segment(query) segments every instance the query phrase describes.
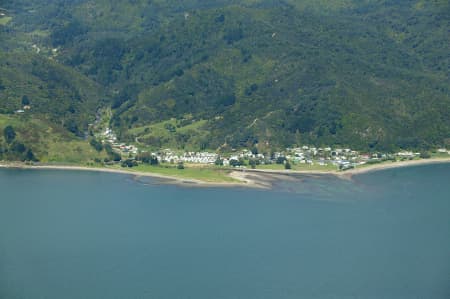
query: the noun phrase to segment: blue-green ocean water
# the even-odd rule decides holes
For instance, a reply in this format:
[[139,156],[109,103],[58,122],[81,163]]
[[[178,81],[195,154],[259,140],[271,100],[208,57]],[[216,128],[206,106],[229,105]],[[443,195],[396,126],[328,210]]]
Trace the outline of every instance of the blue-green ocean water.
[[450,163],[388,170],[356,176],[351,182],[331,177],[300,177],[295,181],[277,182],[272,191],[234,188],[189,188],[159,184],[153,179],[137,180],[130,176],[103,173],[36,170],[0,170],[0,298],[190,298],[194,299],[235,298],[255,299],[274,298],[450,298]]

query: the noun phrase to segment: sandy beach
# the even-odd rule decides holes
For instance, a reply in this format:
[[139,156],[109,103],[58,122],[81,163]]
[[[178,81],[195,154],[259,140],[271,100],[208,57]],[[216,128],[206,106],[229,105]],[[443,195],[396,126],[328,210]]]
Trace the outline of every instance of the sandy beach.
[[197,187],[241,187],[264,188],[271,188],[273,181],[288,179],[290,174],[319,175],[335,175],[349,180],[354,175],[393,168],[440,163],[450,163],[450,158],[434,158],[429,159],[395,162],[386,162],[378,164],[361,166],[356,168],[345,171],[311,171],[307,170],[303,171],[287,170],[250,169],[232,170],[229,174],[230,177],[236,180],[236,182],[211,182],[194,179],[171,176],[148,172],[140,172],[123,169],[115,169],[103,167],[74,166],[66,165],[28,165],[20,162],[0,163],[0,168],[35,169],[82,171],[91,171],[131,175],[137,177],[151,177],[161,179],[161,183]]
[[359,167],[342,172],[338,172],[339,175],[347,176],[351,176],[364,173],[394,168],[414,166],[420,165],[435,164],[446,163],[450,163],[450,157],[448,158],[435,158],[416,160],[407,161],[391,162],[387,162]]
[[367,165],[362,165],[355,168],[343,171],[331,171],[309,170],[281,170],[259,169],[247,169],[243,172],[263,173],[274,174],[298,174],[321,175],[351,176],[359,174],[393,168],[402,167],[406,167],[410,166],[431,164],[444,163],[450,163],[450,157],[448,158],[438,158],[415,160],[406,161],[390,162],[385,162],[377,164]]

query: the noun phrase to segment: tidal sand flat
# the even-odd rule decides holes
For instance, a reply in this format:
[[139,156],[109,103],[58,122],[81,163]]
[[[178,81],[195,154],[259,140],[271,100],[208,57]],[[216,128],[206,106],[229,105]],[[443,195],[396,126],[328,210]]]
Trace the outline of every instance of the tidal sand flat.
[[162,184],[155,178],[146,177],[137,180],[131,175],[95,172],[13,169],[0,169],[0,298],[255,298],[450,298],[450,254],[450,163],[390,169],[355,175],[350,180],[331,175],[294,175],[287,179],[281,175],[270,181],[271,189],[243,188],[195,188]]

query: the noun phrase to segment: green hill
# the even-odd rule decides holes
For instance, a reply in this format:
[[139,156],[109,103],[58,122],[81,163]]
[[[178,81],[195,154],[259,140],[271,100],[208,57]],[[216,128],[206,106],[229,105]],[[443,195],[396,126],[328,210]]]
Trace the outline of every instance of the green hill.
[[33,53],[18,51],[10,53],[0,52],[0,70],[2,87],[0,91],[0,112],[10,114],[28,105],[31,109],[27,113],[37,117],[49,120],[64,127],[76,135],[82,136],[87,129],[87,125],[95,119],[96,108],[100,106],[104,100],[101,93],[102,88],[92,81],[69,68],[54,61]]
[[[98,159],[102,160],[107,156],[104,150],[99,153],[90,146],[88,142],[81,140],[60,126],[32,116],[28,114],[18,115],[4,115],[0,114],[0,160],[29,161],[37,161],[47,163],[62,163],[66,164],[70,163],[79,164],[91,163]],[[14,131],[12,140],[7,140],[5,130],[8,126]]]
[[[23,0],[5,3],[12,19],[3,25],[3,35],[8,42],[2,48],[14,48],[13,54],[1,54],[1,85],[0,96],[7,99],[0,104],[0,109],[9,112],[20,106],[19,100],[25,95],[33,95],[37,113],[81,136],[97,107],[110,105],[113,109],[112,125],[123,140],[136,141],[151,147],[209,148],[264,146],[274,148],[306,143],[349,146],[364,150],[395,150],[399,148],[425,148],[448,145],[450,137],[450,68],[448,34],[450,11],[448,1],[391,0],[275,1],[268,0],[252,1],[217,0],[213,1],[86,1],[32,1]],[[44,50],[37,55],[34,45]]]

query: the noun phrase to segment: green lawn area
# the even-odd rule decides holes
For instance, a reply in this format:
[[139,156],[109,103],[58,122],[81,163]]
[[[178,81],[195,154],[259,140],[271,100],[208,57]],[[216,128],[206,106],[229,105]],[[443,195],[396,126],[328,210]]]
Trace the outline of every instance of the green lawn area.
[[304,170],[305,171],[337,171],[338,169],[338,167],[334,165],[328,164],[323,166],[319,165],[317,163],[313,165],[305,164],[298,164],[292,165],[292,170],[300,171]]
[[12,19],[12,17],[6,16],[5,17],[1,17],[0,20],[0,25],[5,25],[9,23]]
[[216,183],[224,182],[235,183],[239,181],[228,176],[229,170],[222,169],[213,167],[192,167],[186,166],[185,169],[178,169],[172,165],[168,165],[154,166],[142,164],[138,166],[131,168],[123,168],[119,166],[114,166],[109,168],[120,169],[140,173],[151,173],[174,177],[179,178],[200,180],[206,182],[218,182]]
[[107,155],[103,152],[99,153],[92,148],[87,142],[83,141],[74,140],[72,141],[58,142],[58,138],[54,140],[50,141],[45,144],[47,155],[41,158],[41,162],[48,163],[56,163],[75,164],[87,162],[92,160],[96,158],[103,160]]
[[[312,165],[306,164],[292,164],[291,162],[291,170],[298,171],[336,171],[337,167],[333,165],[327,165],[323,166],[316,164]],[[284,164],[267,164],[265,165],[259,165],[255,168],[257,169],[274,170],[283,170],[285,169]]]
[[446,158],[450,159],[450,154],[444,153],[439,153],[435,152],[437,153],[431,153],[431,158]]
[[[257,164],[256,169],[273,170],[283,170],[285,169],[284,164],[266,164],[262,165],[258,165]],[[247,168],[250,168],[248,165]]]

